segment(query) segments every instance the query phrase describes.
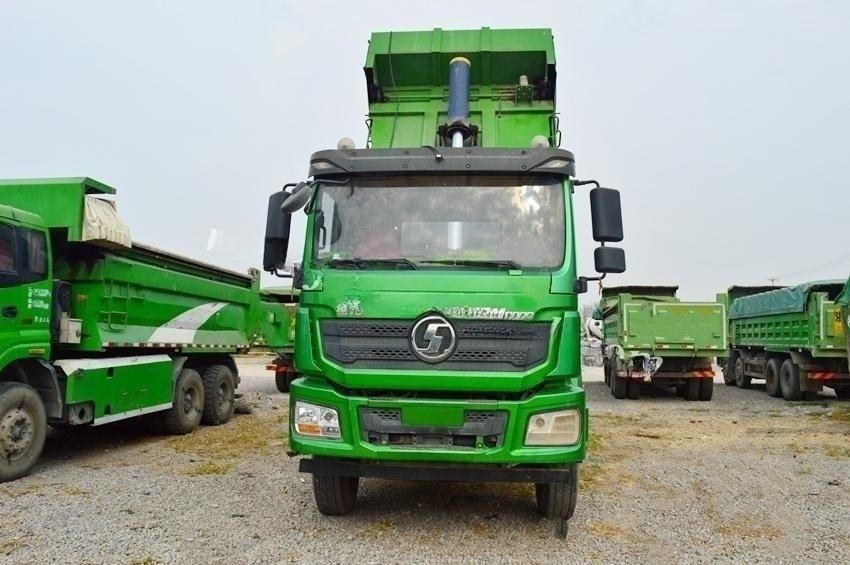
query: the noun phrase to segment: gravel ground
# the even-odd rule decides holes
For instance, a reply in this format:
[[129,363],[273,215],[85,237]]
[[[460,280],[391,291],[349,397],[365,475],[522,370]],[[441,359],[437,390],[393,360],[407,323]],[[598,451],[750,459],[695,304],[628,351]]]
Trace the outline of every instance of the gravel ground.
[[690,403],[659,389],[637,401],[615,401],[601,381],[599,369],[585,369],[592,423],[592,452],[582,469],[578,508],[567,541],[555,539],[551,522],[536,515],[531,486],[363,481],[355,514],[340,518],[324,518],[315,510],[309,478],[297,473],[297,460],[285,456],[286,395],[278,393],[261,360],[242,360],[243,391],[257,406],[253,414],[237,416],[230,424],[181,437],[152,436],[134,422],[83,430],[50,432],[44,457],[30,477],[0,486],[0,561],[105,563],[309,561],[313,562],[462,561],[606,561],[697,562],[718,561],[849,562],[850,526],[850,404],[824,396],[817,402],[792,404],[768,397],[763,390],[741,390],[718,384],[711,403]]

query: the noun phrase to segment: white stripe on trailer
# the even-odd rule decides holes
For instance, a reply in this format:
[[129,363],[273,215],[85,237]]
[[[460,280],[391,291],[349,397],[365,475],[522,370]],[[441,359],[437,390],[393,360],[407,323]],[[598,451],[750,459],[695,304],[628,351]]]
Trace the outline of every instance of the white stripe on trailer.
[[54,364],[62,368],[66,375],[71,375],[79,370],[90,370],[106,368],[148,364],[166,362],[170,362],[173,360],[167,355],[147,355],[145,356],[134,356],[110,358],[66,359],[54,361]]
[[204,303],[177,316],[155,330],[148,340],[149,343],[173,342],[190,344],[194,342],[197,330],[215,314],[228,305],[226,302]]
[[105,424],[116,421],[139,416],[150,413],[166,410],[172,408],[172,402],[162,404],[109,415],[94,419],[92,425],[95,426]]

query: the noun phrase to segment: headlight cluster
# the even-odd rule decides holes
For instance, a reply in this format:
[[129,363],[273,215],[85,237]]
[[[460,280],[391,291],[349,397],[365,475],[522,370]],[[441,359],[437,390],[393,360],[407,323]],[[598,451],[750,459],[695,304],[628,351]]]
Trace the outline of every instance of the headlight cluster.
[[529,418],[524,445],[531,446],[556,446],[573,445],[578,442],[581,432],[581,417],[577,409],[535,414]]
[[341,438],[339,419],[337,411],[331,408],[300,401],[296,401],[294,419],[294,427],[296,432],[302,435],[316,437],[337,438]]

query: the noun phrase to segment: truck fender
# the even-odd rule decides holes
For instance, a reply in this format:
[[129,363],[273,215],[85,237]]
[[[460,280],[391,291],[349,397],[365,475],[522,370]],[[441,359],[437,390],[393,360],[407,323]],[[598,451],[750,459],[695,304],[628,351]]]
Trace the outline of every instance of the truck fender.
[[48,419],[61,419],[63,410],[62,395],[55,367],[42,359],[20,359],[8,365],[2,372],[11,377],[11,381],[17,381],[28,385],[35,389],[42,401]]
[[180,373],[183,369],[185,364],[188,359],[188,356],[176,356],[172,357],[173,365],[172,379],[172,383],[175,384]]

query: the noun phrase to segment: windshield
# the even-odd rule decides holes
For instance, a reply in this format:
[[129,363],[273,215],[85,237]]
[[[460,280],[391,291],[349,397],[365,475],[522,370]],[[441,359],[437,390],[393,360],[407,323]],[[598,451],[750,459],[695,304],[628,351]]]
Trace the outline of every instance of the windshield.
[[401,176],[376,179],[360,178],[333,184],[321,183],[315,198],[313,258],[318,265],[343,268],[425,268],[429,267],[506,268],[553,270],[559,268],[564,260],[565,240],[565,209],[563,182],[557,177],[528,176]]

